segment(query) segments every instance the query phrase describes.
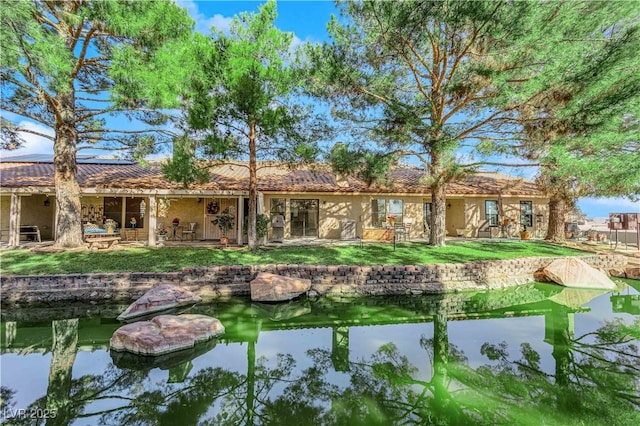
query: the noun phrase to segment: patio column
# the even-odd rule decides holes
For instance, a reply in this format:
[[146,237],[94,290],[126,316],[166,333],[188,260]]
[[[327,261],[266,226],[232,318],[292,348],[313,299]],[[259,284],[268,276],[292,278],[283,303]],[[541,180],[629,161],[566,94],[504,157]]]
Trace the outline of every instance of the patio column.
[[257,201],[257,214],[261,214],[264,213],[265,209],[264,200],[264,193],[260,192],[258,192]]
[[149,195],[149,212],[148,216],[149,220],[148,243],[148,246],[152,247],[156,245],[156,238],[155,229],[157,226],[157,201],[155,195]]
[[8,243],[9,247],[18,247],[20,240],[20,226],[21,204],[21,196],[16,193],[12,193],[11,196],[10,208],[9,227],[9,238]]
[[244,199],[241,195],[238,199],[237,217],[238,225],[237,241],[239,246],[243,245],[243,241],[244,209]]

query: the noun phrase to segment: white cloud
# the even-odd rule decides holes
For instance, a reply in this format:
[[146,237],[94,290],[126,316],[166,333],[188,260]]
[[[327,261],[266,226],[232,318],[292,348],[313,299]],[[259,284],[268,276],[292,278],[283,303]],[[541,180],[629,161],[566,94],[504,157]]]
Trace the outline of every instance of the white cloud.
[[[20,132],[21,137],[26,141],[20,148],[13,150],[2,150],[2,157],[34,154],[49,154],[53,155],[53,141],[41,136],[25,132]],[[18,127],[34,131],[40,133],[53,136],[54,132],[51,128],[27,121],[22,121],[16,124]]]
[[214,27],[226,34],[229,34],[230,25],[233,18],[224,16],[220,14],[216,14],[209,18],[200,11],[196,2],[189,0],[179,0],[175,2],[177,5],[186,9],[189,15],[195,22],[195,30],[203,34],[207,35],[211,33],[211,28]]

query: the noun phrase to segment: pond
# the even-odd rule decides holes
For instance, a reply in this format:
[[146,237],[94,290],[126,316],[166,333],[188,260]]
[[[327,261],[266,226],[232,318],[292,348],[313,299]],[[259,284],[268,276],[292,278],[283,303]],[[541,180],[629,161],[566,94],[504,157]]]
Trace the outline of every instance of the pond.
[[226,327],[225,335],[185,351],[151,359],[109,352],[108,341],[119,324],[115,319],[125,306],[77,305],[53,308],[3,308],[1,328],[2,419],[8,424],[87,425],[235,425],[244,424],[317,425],[361,425],[439,424],[462,425],[640,425],[640,359],[638,349],[640,334],[640,299],[638,282],[625,281],[615,293],[565,289],[550,285],[534,284],[505,290],[429,296],[346,299],[305,299],[275,306],[236,300],[196,306],[189,311],[218,317]]

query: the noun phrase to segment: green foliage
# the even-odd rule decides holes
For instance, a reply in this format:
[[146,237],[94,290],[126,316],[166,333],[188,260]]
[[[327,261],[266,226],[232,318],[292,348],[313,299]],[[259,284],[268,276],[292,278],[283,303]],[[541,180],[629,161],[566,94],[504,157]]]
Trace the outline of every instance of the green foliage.
[[[562,62],[562,73],[548,74],[540,96],[521,112],[523,135],[527,138],[525,156],[539,157],[543,166],[540,180],[549,194],[565,199],[570,203],[579,196],[636,196],[640,191],[640,147],[638,143],[640,108],[640,59],[637,54],[640,47],[640,24],[629,16],[638,16],[640,8],[636,2],[612,2],[598,7],[585,4],[570,16],[589,14],[583,21],[571,21],[573,27],[571,44],[576,51],[581,50],[570,62]],[[576,38],[577,29],[588,29],[592,32]]]
[[[433,199],[443,196],[448,182],[482,165],[497,165],[491,155],[518,155],[536,162],[540,157],[537,147],[528,142],[533,133],[544,139],[537,122],[537,110],[559,99],[571,98],[573,91],[583,86],[589,94],[588,103],[576,98],[572,108],[566,110],[560,127],[593,127],[608,122],[613,104],[636,85],[638,56],[622,40],[636,37],[629,29],[638,26],[638,2],[615,1],[604,4],[588,1],[560,2],[521,1],[515,2],[476,1],[409,2],[365,2],[342,2],[340,18],[334,17],[328,27],[333,42],[309,48],[307,54],[314,64],[310,91],[331,104],[333,117],[353,139],[350,147],[339,152],[368,152],[418,160],[428,172]],[[343,155],[336,155],[338,169],[359,173],[365,168],[363,155],[342,162]],[[434,211],[433,244],[444,242],[444,221],[437,220],[444,211]],[[464,158],[456,157],[464,149]]]
[[228,231],[232,229],[234,225],[234,216],[228,213],[224,212],[218,216],[211,221],[211,223],[219,227],[222,232],[224,236],[227,236]]
[[206,132],[201,141],[202,155],[207,158],[222,159],[241,159],[247,157],[251,126],[255,126],[257,156],[261,159],[277,159],[292,163],[313,161],[319,152],[312,136],[318,129],[317,123],[312,122],[309,108],[294,97],[301,87],[301,69],[291,50],[293,34],[280,31],[273,25],[276,17],[276,4],[272,1],[261,6],[258,14],[243,13],[233,19],[229,36],[214,31],[213,40],[200,46],[204,54],[201,60],[201,68],[192,79],[188,105],[188,123],[191,128]]
[[[166,122],[169,116],[154,110],[178,106],[178,92],[189,72],[189,47],[190,29],[193,23],[184,10],[168,0],[145,2],[108,0],[47,2],[24,0],[15,0],[3,3],[0,20],[0,76],[2,81],[0,101],[0,109],[15,116],[1,121],[0,147],[17,148],[23,141],[19,132],[31,133],[53,141],[57,212],[55,228],[56,245],[71,248],[82,245],[80,189],[77,179],[76,156],[78,149],[89,147],[124,151],[126,155],[141,160],[146,155],[157,151],[158,131],[153,127]],[[135,120],[147,128],[135,129],[107,127],[107,119],[110,115]],[[54,136],[33,129],[29,121],[34,121],[53,130]]]
[[330,161],[334,172],[340,175],[356,175],[361,178],[368,184],[387,182],[386,176],[391,164],[395,163],[396,159],[394,154],[387,154],[375,152],[371,152],[361,149],[351,150],[348,145],[340,143],[333,146],[330,156]]
[[[311,106],[299,95],[304,81],[302,59],[292,53],[293,34],[281,31],[274,26],[277,15],[275,1],[270,1],[259,7],[259,13],[244,12],[233,18],[228,36],[214,29],[211,40],[199,40],[196,49],[199,53],[200,68],[189,78],[190,88],[187,96],[188,126],[199,134],[198,145],[190,154],[194,157],[217,160],[223,163],[238,160],[249,160],[249,199],[254,200],[257,193],[257,160],[274,160],[286,162],[291,166],[312,161],[319,155],[318,140],[320,135],[327,137],[326,126],[311,115]],[[250,247],[256,248],[256,204],[250,201],[248,232]],[[169,173],[168,177],[186,184],[197,178],[184,170],[176,176]],[[181,157],[182,163],[194,165],[194,161]],[[168,170],[181,168],[183,166],[171,166],[175,159],[169,163]]]
[[363,247],[356,246],[267,248],[254,253],[249,251],[225,251],[207,248],[168,247],[164,248],[132,248],[115,251],[59,253],[34,253],[24,250],[0,251],[0,257],[3,267],[3,274],[54,274],[137,271],[142,272],[173,271],[188,267],[222,265],[306,264],[317,265],[390,265],[448,263],[457,263],[497,259],[506,259],[533,256],[550,256],[581,255],[585,252],[543,243],[515,242],[465,242],[455,243],[443,248],[430,247],[420,243],[400,243],[394,251],[392,244],[368,244]]
[[270,220],[268,216],[264,214],[258,214],[257,216],[256,225],[256,229],[257,239],[261,239],[267,235],[270,224]]
[[171,160],[163,164],[163,174],[172,180],[179,182],[186,188],[193,182],[206,182],[210,179],[206,169],[203,169],[196,164],[193,154],[193,141],[186,137],[176,137],[173,142],[173,155]]
[[[107,127],[105,118],[110,115],[125,114],[129,118],[153,125],[165,124],[169,116],[153,113],[152,109],[178,106],[177,94],[190,70],[188,48],[189,32],[193,23],[184,10],[169,1],[145,2],[124,2],[109,0],[94,2],[62,2],[49,4],[25,0],[15,0],[5,4],[0,27],[1,73],[3,78],[1,109],[35,121],[56,130],[63,120],[73,120],[79,144],[117,147],[134,152],[138,145],[145,147],[132,155],[141,156],[149,152],[152,146],[149,142],[153,132],[135,131]],[[3,123],[2,129],[4,146],[16,147],[14,132],[23,129]],[[71,117],[66,116],[65,108],[70,108]],[[62,96],[72,96],[63,101]]]

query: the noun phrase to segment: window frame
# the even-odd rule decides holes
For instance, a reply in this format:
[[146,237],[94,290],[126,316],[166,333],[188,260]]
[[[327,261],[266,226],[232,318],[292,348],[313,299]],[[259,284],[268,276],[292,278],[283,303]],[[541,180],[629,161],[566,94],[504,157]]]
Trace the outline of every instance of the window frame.
[[[375,228],[382,228],[387,226],[388,220],[388,216],[395,215],[395,224],[402,224],[404,220],[404,200],[395,198],[391,199],[385,198],[376,198],[371,200],[371,226]],[[399,212],[397,208],[399,205]]]
[[[498,200],[485,200],[485,218],[488,226],[498,226],[499,218],[499,205]],[[491,213],[490,214],[489,203],[495,204],[495,210],[491,209]]]
[[520,201],[520,226],[533,227],[533,201]]

